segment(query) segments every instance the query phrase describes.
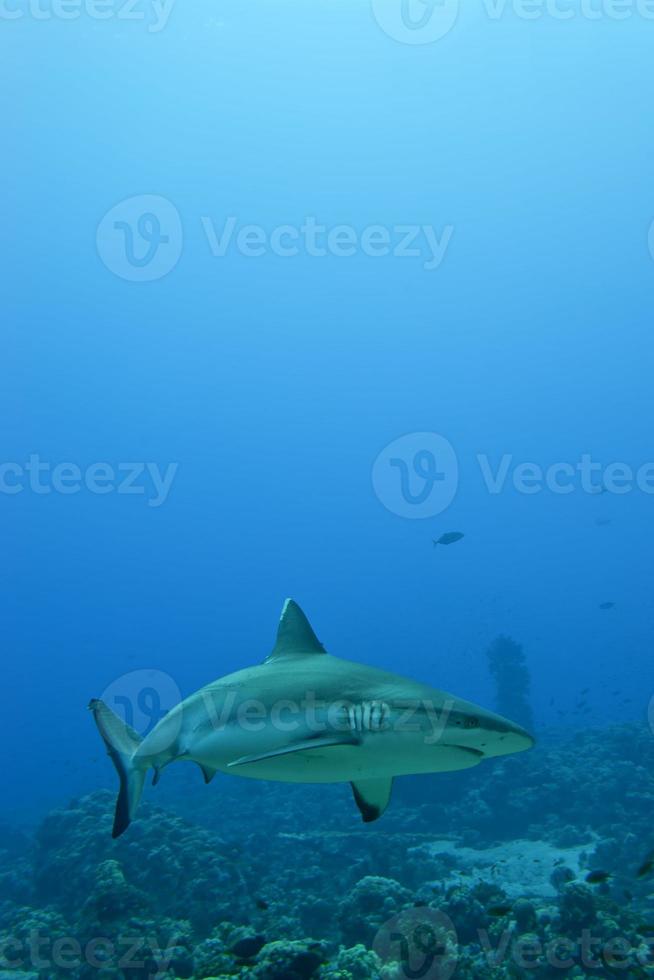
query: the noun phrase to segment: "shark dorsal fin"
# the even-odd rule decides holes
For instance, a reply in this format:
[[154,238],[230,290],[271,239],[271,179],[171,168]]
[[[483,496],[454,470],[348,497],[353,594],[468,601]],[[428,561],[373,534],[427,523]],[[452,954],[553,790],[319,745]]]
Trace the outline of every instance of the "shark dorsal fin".
[[266,663],[280,660],[301,655],[314,654],[323,654],[327,652],[317,638],[307,618],[297,603],[291,599],[287,599],[283,608],[279,624],[276,643],[272,652],[266,659]]

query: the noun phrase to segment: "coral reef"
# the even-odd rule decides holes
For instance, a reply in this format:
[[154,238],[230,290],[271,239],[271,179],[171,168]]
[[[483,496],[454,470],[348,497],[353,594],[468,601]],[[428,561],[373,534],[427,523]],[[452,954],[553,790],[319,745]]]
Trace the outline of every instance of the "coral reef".
[[529,730],[533,730],[533,716],[529,701],[530,691],[530,676],[522,646],[509,637],[499,636],[487,651],[489,669],[496,686],[496,703],[497,711],[504,716],[520,724]]
[[[443,976],[456,966],[455,978],[654,976],[654,875],[637,873],[652,846],[651,815],[654,804],[654,741],[643,727],[627,725],[543,744],[530,753],[460,774],[401,781],[384,820],[364,828],[352,813],[346,787],[262,786],[252,800],[250,784],[224,781],[220,818],[207,791],[190,782],[178,811],[145,803],[126,836],[111,840],[113,794],[102,790],[47,815],[33,836],[8,833],[0,857],[0,980],[141,980],[147,977],[273,980],[401,980],[427,957],[447,956]],[[449,922],[455,941],[444,940]],[[309,812],[321,812],[307,827]],[[325,808],[326,793],[336,805]]]

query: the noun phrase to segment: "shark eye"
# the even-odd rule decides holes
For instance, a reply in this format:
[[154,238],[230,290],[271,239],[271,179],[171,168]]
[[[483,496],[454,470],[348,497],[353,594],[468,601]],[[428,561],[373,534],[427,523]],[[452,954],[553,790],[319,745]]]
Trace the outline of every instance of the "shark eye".
[[479,728],[479,719],[473,716],[472,716],[465,719],[464,723],[464,727],[470,729]]

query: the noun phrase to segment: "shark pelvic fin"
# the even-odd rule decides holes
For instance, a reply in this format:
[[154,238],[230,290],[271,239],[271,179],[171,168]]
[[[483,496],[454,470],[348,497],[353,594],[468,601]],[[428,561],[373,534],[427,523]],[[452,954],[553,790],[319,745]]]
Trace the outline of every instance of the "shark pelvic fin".
[[276,643],[272,652],[264,662],[268,663],[300,655],[313,654],[322,654],[326,652],[323,646],[317,638],[307,618],[297,603],[291,599],[287,599],[283,608],[279,624]]
[[316,749],[334,746],[355,746],[360,744],[360,739],[356,736],[349,734],[340,734],[342,735],[316,736],[293,743],[279,749],[262,754],[243,756],[229,763],[229,767],[254,763],[277,757],[299,752],[312,751]]
[[147,767],[137,767],[134,763],[134,756],[142,740],[140,736],[100,700],[94,698],[89,705],[98,729],[116,769],[120,780],[119,792],[116,804],[112,835],[115,839],[126,830],[136,810],[142,793]]
[[363,779],[351,783],[355,801],[361,813],[363,822],[371,822],[379,818],[384,812],[390,800],[393,782],[392,778],[381,778],[377,779]]
[[205,784],[209,784],[216,774],[217,770],[205,765],[198,763],[199,768],[201,769]]

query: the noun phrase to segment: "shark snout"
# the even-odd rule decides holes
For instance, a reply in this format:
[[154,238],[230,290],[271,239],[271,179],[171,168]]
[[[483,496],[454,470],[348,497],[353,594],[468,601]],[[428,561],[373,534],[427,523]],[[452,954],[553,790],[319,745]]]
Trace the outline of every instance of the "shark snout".
[[535,743],[533,736],[521,726],[510,724],[505,731],[499,736],[498,743],[498,751],[492,754],[499,755],[525,751],[533,747]]
[[444,739],[451,744],[477,752],[484,757],[494,757],[526,751],[534,745],[534,740],[530,733],[522,727],[503,717],[492,712],[481,709],[467,703],[463,707],[456,706],[449,717]]
[[480,721],[480,738],[478,748],[485,756],[492,757],[522,752],[532,748],[534,744],[534,739],[529,732],[522,727],[500,716],[490,715],[488,719]]

